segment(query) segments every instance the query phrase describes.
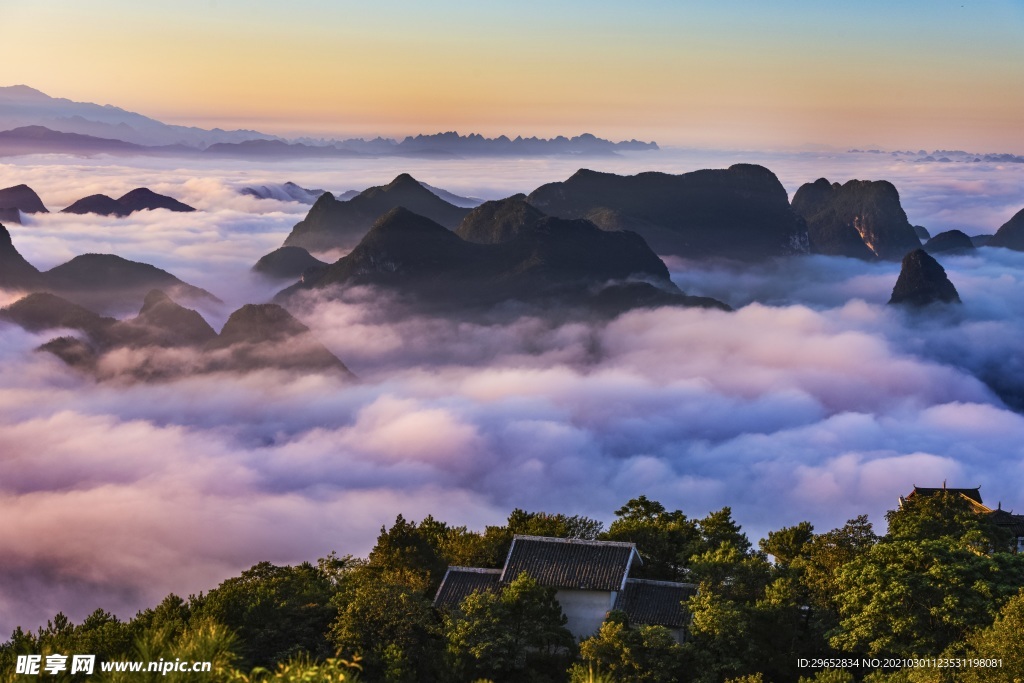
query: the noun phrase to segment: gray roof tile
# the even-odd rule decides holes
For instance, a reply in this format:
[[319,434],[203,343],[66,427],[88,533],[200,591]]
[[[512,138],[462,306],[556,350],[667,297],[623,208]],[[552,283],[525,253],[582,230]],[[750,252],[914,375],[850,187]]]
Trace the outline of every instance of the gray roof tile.
[[634,544],[602,541],[590,541],[516,535],[513,540],[501,579],[503,583],[510,582],[524,571],[542,585],[556,588],[615,591],[620,590],[628,574],[631,560],[640,563]]
[[643,624],[664,626],[670,628],[681,628],[689,622],[689,614],[682,603],[697,593],[697,586],[693,584],[634,579],[628,579],[625,588],[617,597],[615,608],[626,613],[631,624]]
[[447,571],[439,587],[434,600],[434,606],[440,609],[456,609],[466,597],[477,591],[492,591],[498,586],[501,570],[450,566]]

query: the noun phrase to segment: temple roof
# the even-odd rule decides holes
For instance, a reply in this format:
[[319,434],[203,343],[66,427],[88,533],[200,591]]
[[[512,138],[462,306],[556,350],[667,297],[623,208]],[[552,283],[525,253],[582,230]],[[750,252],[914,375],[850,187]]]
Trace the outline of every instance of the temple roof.
[[492,591],[498,587],[502,569],[490,569],[450,566],[447,571],[439,587],[433,603],[436,607],[449,609],[458,607],[467,596],[478,591]]
[[614,608],[625,612],[631,624],[642,624],[664,626],[670,628],[682,628],[688,624],[690,615],[682,603],[697,593],[697,586],[693,584],[635,579],[627,579],[625,589],[618,595]]
[[516,535],[513,540],[501,578],[502,583],[509,582],[525,571],[541,585],[557,588],[588,590],[618,591],[623,589],[632,561],[641,562],[634,543],[569,539]]

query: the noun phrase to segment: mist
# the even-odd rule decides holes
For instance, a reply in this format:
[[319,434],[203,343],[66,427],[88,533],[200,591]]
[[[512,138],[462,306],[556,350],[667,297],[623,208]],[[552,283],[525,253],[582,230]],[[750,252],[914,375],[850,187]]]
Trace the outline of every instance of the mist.
[[[31,334],[11,325],[0,325],[0,517],[10,521],[0,529],[0,631],[37,627],[61,610],[77,621],[99,606],[126,618],[173,592],[184,595],[209,589],[260,560],[285,563],[316,559],[330,552],[365,554],[396,515],[436,518],[477,529],[502,521],[514,507],[593,516],[610,523],[613,510],[640,493],[697,517],[728,504],[751,538],[808,519],[822,532],[864,512],[884,531],[884,512],[914,485],[981,485],[985,503],[1024,510],[1024,416],[1009,408],[991,386],[994,371],[1010,386],[1024,387],[1018,340],[1024,335],[1024,254],[985,248],[970,256],[939,257],[965,304],[921,314],[886,306],[899,265],[814,256],[744,267],[666,259],[675,281],[686,293],[719,297],[737,310],[665,309],[634,311],[609,321],[553,320],[520,312],[477,322],[391,312],[386,295],[356,288],[333,300],[311,293],[293,307],[296,314],[361,380],[273,371],[193,376],[146,384],[111,371],[104,382],[76,372],[36,348],[57,334]],[[16,248],[41,269],[85,252],[108,252],[159,266],[225,300],[225,305],[201,311],[216,328],[242,303],[266,301],[283,285],[256,278],[248,270],[259,257],[277,247],[308,206],[237,195],[245,184],[291,181],[336,192],[387,182],[401,171],[458,194],[495,198],[566,178],[577,168],[574,160],[402,161],[264,166],[216,163],[184,169],[160,159],[119,166],[108,161],[31,158],[0,167],[0,187],[27,182],[53,211],[95,191],[115,196],[142,184],[197,207],[196,213],[142,212],[123,219],[55,214],[29,217],[23,226],[9,226]],[[598,170],[679,172],[754,160],[774,169],[789,191],[818,177],[890,179],[898,188],[911,221],[935,232],[954,226],[972,234],[990,232],[1024,204],[1020,168],[978,164],[922,167],[863,155],[747,156],[683,153],[586,161]]]

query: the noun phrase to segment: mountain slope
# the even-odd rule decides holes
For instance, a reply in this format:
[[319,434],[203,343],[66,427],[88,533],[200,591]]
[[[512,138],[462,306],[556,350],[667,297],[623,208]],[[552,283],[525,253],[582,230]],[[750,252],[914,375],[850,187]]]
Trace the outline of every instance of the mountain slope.
[[22,184],[16,186],[0,189],[0,209],[14,209],[23,213],[29,214],[34,213],[47,213],[49,212],[36,192],[26,185]]
[[91,213],[101,215],[123,217],[137,211],[163,209],[176,212],[193,212],[194,208],[168,196],[156,193],[146,188],[136,188],[115,200],[106,195],[100,194],[92,195],[78,200],[62,210],[62,213],[81,214]]
[[299,246],[313,252],[338,248],[347,249],[354,247],[367,233],[375,221],[389,210],[400,207],[429,218],[449,229],[454,229],[469,211],[444,201],[409,175],[402,173],[386,186],[371,187],[347,201],[338,201],[329,192],[322,195],[312,207],[305,218],[295,226],[284,242],[284,246]]
[[565,181],[547,184],[534,190],[525,201],[547,215],[565,218],[587,218],[606,230],[632,230],[641,235],[655,252],[691,258],[723,258],[754,261],[806,250],[806,232],[802,221],[790,210],[787,193],[775,175],[763,166],[738,164],[724,170],[703,170],[679,175],[651,172],[628,177],[582,169]]
[[0,288],[17,289],[31,289],[39,285],[41,281],[41,276],[38,270],[27,261],[17,250],[14,246],[9,231],[0,223]]
[[909,222],[900,202],[898,190],[888,181],[871,181],[851,180],[842,185],[822,178],[799,187],[792,200],[793,210],[807,221],[811,250],[816,253],[851,257],[867,260],[878,258],[889,260],[899,260],[909,251],[919,248],[922,244],[916,230]]
[[987,242],[987,246],[1003,247],[1018,251],[1024,251],[1024,209],[1022,209],[1001,226],[993,237]]
[[500,243],[480,244],[469,242],[431,220],[399,207],[381,217],[362,241],[350,253],[328,267],[305,275],[302,282],[281,293],[284,299],[302,290],[367,285],[387,289],[406,301],[436,310],[453,311],[487,308],[512,300],[544,306],[591,305],[597,292],[610,285],[639,280],[651,283],[683,303],[683,295],[671,282],[667,268],[638,235],[628,232],[605,232],[588,221],[545,217],[509,240]]

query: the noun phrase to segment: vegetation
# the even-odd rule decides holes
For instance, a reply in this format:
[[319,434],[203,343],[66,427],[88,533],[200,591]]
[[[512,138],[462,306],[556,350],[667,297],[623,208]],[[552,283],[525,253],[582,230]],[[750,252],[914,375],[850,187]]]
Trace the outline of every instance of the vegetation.
[[[808,521],[771,532],[755,548],[726,508],[696,519],[640,495],[617,510],[609,528],[587,517],[514,510],[505,524],[477,532],[428,517],[418,523],[400,517],[384,528],[366,559],[331,555],[316,562],[282,567],[263,562],[203,594],[183,598],[173,595],[126,621],[100,609],[76,624],[60,613],[35,632],[18,628],[0,648],[0,683],[29,679],[14,672],[18,655],[97,654],[95,674],[43,674],[53,681],[196,681],[232,683],[327,681],[467,683],[484,679],[497,682],[637,683],[839,683],[1008,682],[1024,680],[1024,556],[1012,553],[1008,536],[955,493],[913,498],[887,515],[888,533],[878,536],[865,516],[820,534]],[[630,623],[624,613],[611,611],[598,632],[576,643],[554,592],[524,573],[491,592],[474,592],[452,611],[439,612],[431,603],[448,565],[501,567],[514,534],[635,542],[645,562],[632,575],[696,583],[700,591],[685,604],[692,618],[683,643],[664,627]],[[1001,660],[1000,668],[815,670],[799,666],[800,659],[933,657]],[[209,673],[101,671],[102,662],[159,661],[211,661]]]

